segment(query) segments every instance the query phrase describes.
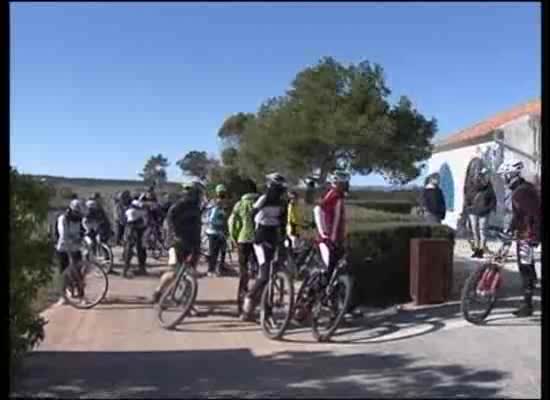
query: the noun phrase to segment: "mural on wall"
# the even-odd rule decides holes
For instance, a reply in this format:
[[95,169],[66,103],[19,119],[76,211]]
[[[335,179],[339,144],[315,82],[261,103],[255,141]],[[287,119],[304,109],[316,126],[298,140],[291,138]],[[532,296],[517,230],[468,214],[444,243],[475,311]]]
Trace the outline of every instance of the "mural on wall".
[[439,172],[440,178],[440,188],[442,192],[444,197],[447,210],[454,211],[454,203],[455,195],[454,191],[455,189],[455,185],[452,173],[447,161],[441,165]]

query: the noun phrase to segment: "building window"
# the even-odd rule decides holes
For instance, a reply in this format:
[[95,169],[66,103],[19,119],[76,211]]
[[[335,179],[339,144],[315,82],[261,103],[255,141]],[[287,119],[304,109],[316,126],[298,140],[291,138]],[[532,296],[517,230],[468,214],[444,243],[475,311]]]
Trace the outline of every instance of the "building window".
[[440,178],[440,187],[443,193],[446,205],[447,210],[454,211],[454,207],[455,187],[453,176],[449,166],[446,162],[441,165],[439,172]]

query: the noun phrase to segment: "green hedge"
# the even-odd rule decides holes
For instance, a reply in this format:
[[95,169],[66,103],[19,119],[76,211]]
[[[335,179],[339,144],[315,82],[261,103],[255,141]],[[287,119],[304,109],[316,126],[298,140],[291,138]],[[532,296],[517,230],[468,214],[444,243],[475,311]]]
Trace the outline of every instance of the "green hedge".
[[397,200],[350,200],[346,203],[353,205],[364,208],[383,211],[395,213],[407,214],[411,214],[411,210],[415,205],[415,203],[409,201]]
[[[374,306],[385,306],[391,304],[405,303],[411,301],[409,279],[410,240],[414,238],[445,238],[454,242],[454,230],[444,225],[434,225],[414,223],[386,223],[367,226],[352,225],[348,237],[348,244],[350,248],[348,258],[355,281],[353,303]],[[368,264],[364,262],[365,257],[371,257],[375,260]]]

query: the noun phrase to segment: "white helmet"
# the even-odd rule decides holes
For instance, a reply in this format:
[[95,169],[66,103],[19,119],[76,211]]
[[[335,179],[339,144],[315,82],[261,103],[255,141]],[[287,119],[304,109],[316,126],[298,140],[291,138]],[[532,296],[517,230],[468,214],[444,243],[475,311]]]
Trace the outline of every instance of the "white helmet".
[[519,161],[519,162],[504,163],[497,169],[497,174],[502,175],[506,184],[510,184],[516,180],[517,178],[521,177],[522,171],[524,167],[523,162]]
[[85,215],[86,211],[86,209],[84,205],[81,200],[77,199],[72,199],[69,205],[69,208],[72,212],[77,213],[81,215]]
[[96,201],[94,200],[87,200],[85,204],[88,209],[98,208],[97,207],[98,205]]
[[330,184],[335,185],[338,183],[348,183],[350,180],[350,174],[344,171],[334,171],[333,173],[329,175],[327,179]]
[[279,173],[277,172],[273,172],[273,173],[266,175],[265,179],[266,177],[268,187],[277,186],[281,187],[286,188],[287,186],[286,178]]

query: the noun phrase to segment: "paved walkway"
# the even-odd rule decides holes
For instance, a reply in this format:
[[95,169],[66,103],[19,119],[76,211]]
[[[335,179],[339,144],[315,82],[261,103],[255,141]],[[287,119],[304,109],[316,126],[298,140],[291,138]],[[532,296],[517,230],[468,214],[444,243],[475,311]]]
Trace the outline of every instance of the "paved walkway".
[[81,311],[65,306],[50,308],[43,313],[49,321],[44,342],[28,358],[14,393],[21,395],[67,397],[139,397],[143,398],[252,397],[489,397],[533,398],[541,396],[540,312],[530,319],[519,320],[512,317],[510,308],[516,306],[516,299],[503,300],[484,326],[472,326],[461,319],[457,302],[409,310],[399,309],[373,310],[362,320],[346,323],[331,343],[315,343],[309,328],[292,329],[283,341],[271,341],[263,336],[257,324],[238,321],[234,300],[237,278],[204,278],[199,281],[198,309],[206,316],[187,319],[176,331],[165,331],[158,326],[155,312],[148,300],[164,267],[160,264],[152,268],[153,276],[125,280],[113,275],[106,303],[91,310]]

